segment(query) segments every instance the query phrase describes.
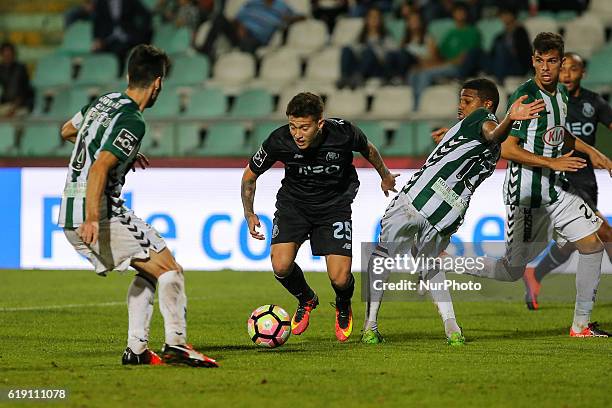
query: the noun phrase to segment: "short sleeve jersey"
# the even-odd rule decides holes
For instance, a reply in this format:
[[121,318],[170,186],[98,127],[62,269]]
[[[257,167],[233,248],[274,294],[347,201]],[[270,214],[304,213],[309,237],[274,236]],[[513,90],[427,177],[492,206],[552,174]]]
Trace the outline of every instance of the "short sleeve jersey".
[[59,225],[66,228],[75,228],[84,222],[85,216],[85,201],[87,181],[91,167],[102,151],[108,151],[118,158],[118,163],[109,173],[103,195],[100,210],[101,219],[120,214],[127,210],[123,205],[123,201],[120,197],[125,178],[135,159],[145,132],[145,124],[138,106],[133,100],[123,93],[110,93],[101,96],[90,104],[86,106],[72,118],[72,123],[78,130],[77,138],[71,157],[60,209]]
[[273,131],[249,161],[249,168],[258,175],[264,174],[277,161],[283,163],[285,170],[285,175],[277,195],[277,201],[312,210],[326,209],[340,205],[350,205],[356,195],[359,185],[357,174],[353,163],[353,152],[366,152],[368,144],[367,138],[361,130],[349,122],[341,119],[326,119],[321,131],[322,142],[317,146],[305,149],[298,149],[287,124]]

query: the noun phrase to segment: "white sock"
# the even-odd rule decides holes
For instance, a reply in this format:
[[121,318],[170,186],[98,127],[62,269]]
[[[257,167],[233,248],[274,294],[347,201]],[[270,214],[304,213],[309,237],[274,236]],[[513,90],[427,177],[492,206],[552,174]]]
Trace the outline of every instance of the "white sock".
[[159,307],[164,319],[165,333],[165,342],[169,345],[182,345],[186,344],[186,300],[184,278],[183,273],[176,271],[167,271],[158,278],[159,286],[159,291],[158,295],[159,301]]
[[368,265],[368,287],[367,291],[368,296],[366,305],[364,326],[364,330],[377,330],[377,318],[381,304],[384,291],[374,290],[373,283],[374,280],[382,280],[383,282],[387,282],[390,275],[390,271],[386,269],[380,274],[373,273],[374,267],[374,258],[384,258],[388,257],[385,249],[377,247],[371,256]]
[[[450,292],[448,289],[437,289],[430,292],[433,301],[437,308],[444,325],[446,336],[449,337],[452,333],[461,331],[456,321],[454,309]],[[425,279],[429,280],[430,284],[434,284],[438,287],[443,284],[446,279],[445,272],[441,271],[436,273],[434,276],[430,277],[436,271],[431,271],[425,275]]]
[[586,327],[590,321],[591,314],[594,304],[595,297],[600,280],[602,257],[603,259],[603,251],[590,254],[579,254],[578,268],[576,274],[576,299],[574,317],[572,328],[575,332],[580,332]]
[[140,354],[145,351],[148,345],[149,329],[154,307],[155,284],[153,280],[145,278],[137,274],[128,289],[127,296],[128,313],[129,321],[127,346],[135,353]]

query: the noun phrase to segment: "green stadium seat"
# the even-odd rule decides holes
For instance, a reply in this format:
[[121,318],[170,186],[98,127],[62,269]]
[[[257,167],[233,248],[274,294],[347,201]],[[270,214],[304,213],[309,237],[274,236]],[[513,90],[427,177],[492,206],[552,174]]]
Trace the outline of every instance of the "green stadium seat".
[[62,55],[50,55],[40,60],[37,65],[33,79],[33,84],[38,90],[42,89],[55,87],[66,86],[71,83],[72,65],[70,58]]
[[65,31],[63,41],[59,49],[59,53],[65,53],[71,55],[87,54],[91,52],[92,45],[93,31],[92,23],[90,22],[78,21],[69,26],[67,30]]
[[192,86],[201,85],[204,81],[208,79],[210,71],[210,65],[208,60],[205,56],[198,55],[194,56],[179,56],[172,61],[172,68],[168,79],[165,81],[168,86]]
[[576,11],[570,10],[563,10],[565,11],[560,11],[555,14],[554,17],[557,22],[562,23],[570,21],[574,19],[578,16]]
[[167,157],[175,155],[175,139],[174,134],[175,126],[170,123],[153,123],[148,126],[147,132],[143,140],[143,144],[141,151],[145,154],[152,157]]
[[32,124],[25,127],[20,143],[20,150],[21,154],[29,156],[53,156],[57,155],[62,141],[60,137],[60,131],[58,127],[47,124]]
[[387,18],[385,21],[385,25],[391,36],[398,44],[402,42],[405,32],[405,21],[401,19]]
[[203,147],[197,151],[200,156],[247,156],[252,154],[250,147],[245,144],[245,130],[242,124],[236,123],[225,122],[212,124],[208,127]]
[[386,139],[385,130],[381,123],[373,121],[371,122],[360,122],[354,123],[357,127],[361,129],[366,136],[369,142],[370,142],[376,147],[380,150],[384,148],[387,143]]
[[202,144],[201,131],[202,126],[199,124],[188,123],[190,124],[182,124],[178,125],[177,138],[176,137],[177,154],[184,156],[196,156]]
[[258,89],[254,89],[245,91],[238,95],[231,113],[232,117],[251,118],[255,118],[268,116],[272,113],[274,108],[273,103],[273,98],[271,94],[264,90]]
[[588,73],[583,80],[583,85],[587,88],[591,87],[596,89],[600,87],[609,87],[612,82],[612,75],[609,67],[612,65],[612,49],[593,55],[592,58],[588,61],[587,70]]
[[225,115],[227,111],[227,99],[225,95],[221,90],[214,88],[207,88],[194,91],[191,97],[185,113],[185,118],[198,119],[202,119],[219,117]]
[[80,88],[75,88],[68,91],[57,93],[54,97],[48,113],[42,115],[63,120],[66,120],[70,118],[79,111],[87,104],[89,103],[91,98],[87,90]]
[[448,31],[453,28],[455,24],[453,20],[449,18],[440,19],[434,20],[429,24],[428,31],[435,41],[439,44]]
[[258,148],[269,135],[273,131],[285,124],[281,122],[263,122],[256,124],[252,134],[251,143],[254,149]]
[[158,32],[155,33],[153,43],[170,55],[184,53],[190,49],[191,39],[191,31],[185,27],[175,28],[173,32],[170,28],[162,28],[161,32],[158,35]]
[[61,144],[59,146],[55,152],[54,152],[56,156],[62,156],[67,158],[71,158],[70,157],[74,148],[74,144],[71,142],[62,140]]
[[7,123],[0,123],[0,157],[7,156],[14,156],[17,152],[15,140],[15,129],[11,124]]
[[177,117],[180,113],[180,101],[179,96],[175,88],[165,86],[158,98],[154,106],[143,113],[144,117],[148,119],[171,119]]
[[87,54],[83,59],[79,75],[76,81],[76,85],[87,86],[99,86],[109,84],[116,82],[119,69],[117,58],[112,54]]
[[482,42],[482,46],[485,51],[490,51],[492,47],[495,37],[499,34],[504,31],[504,26],[500,19],[494,18],[496,19],[485,19],[478,21],[477,26],[481,34]]
[[433,148],[434,144],[431,138],[431,131],[429,122],[405,122],[401,124],[394,134],[391,143],[387,148],[383,150],[383,154],[394,156],[419,156],[428,155]]

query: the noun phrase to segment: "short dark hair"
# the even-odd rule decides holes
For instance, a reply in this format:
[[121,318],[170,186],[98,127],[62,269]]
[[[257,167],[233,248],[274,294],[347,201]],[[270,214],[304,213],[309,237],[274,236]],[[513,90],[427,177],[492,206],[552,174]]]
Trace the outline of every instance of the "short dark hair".
[[583,68],[586,68],[586,62],[582,57],[581,55],[575,52],[566,52],[564,55],[565,58],[573,58],[577,59],[581,63]]
[[134,47],[130,54],[128,62],[128,71],[129,81],[128,86],[131,88],[145,88],[151,84],[156,78],[165,76],[170,66],[170,61],[166,53],[160,49],[154,46],[146,44],[141,44]]
[[484,78],[478,78],[474,79],[468,80],[462,84],[462,89],[469,89],[477,91],[478,97],[482,100],[490,100],[493,104],[493,108],[492,112],[495,113],[497,109],[499,102],[499,93],[496,84],[492,81],[488,79]]
[[12,54],[16,54],[16,49],[14,44],[10,42],[6,41],[7,42],[3,42],[0,46],[0,51],[4,51],[5,49],[9,49],[14,53]]
[[322,99],[320,96],[310,92],[302,92],[294,96],[287,105],[286,114],[287,116],[302,117],[312,117],[317,120],[321,118],[324,108],[324,104]]
[[533,42],[533,53],[535,54],[536,51],[542,54],[552,50],[558,50],[561,59],[564,55],[564,42],[562,37],[558,34],[550,32],[540,32],[535,38]]

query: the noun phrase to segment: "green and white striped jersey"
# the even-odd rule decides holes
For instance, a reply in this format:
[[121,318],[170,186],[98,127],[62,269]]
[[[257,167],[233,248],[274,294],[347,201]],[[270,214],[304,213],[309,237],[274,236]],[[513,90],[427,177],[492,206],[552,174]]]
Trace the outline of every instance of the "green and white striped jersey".
[[[543,99],[547,108],[540,113],[540,118],[523,121],[515,121],[510,134],[520,139],[520,146],[527,151],[542,156],[553,158],[561,156],[565,134],[565,127],[568,95],[565,87],[559,85],[554,95],[538,87],[535,81],[531,79],[520,86],[509,99],[508,107],[521,95],[529,95],[525,103],[532,102],[537,99]],[[504,184],[504,198],[506,204],[534,208],[538,208],[556,202],[568,187],[568,183],[564,173],[545,168],[528,166],[509,161]]]
[[127,211],[120,197],[126,174],[130,169],[138,151],[145,132],[145,123],[137,104],[125,94],[116,92],[103,95],[85,107],[72,118],[72,123],[78,130],[77,139],[71,157],[59,214],[59,226],[67,228],[75,228],[84,222],[85,217],[87,181],[90,169],[101,151],[109,151],[117,157],[119,162],[109,173],[100,205],[100,219],[105,219]]
[[423,167],[413,175],[411,179],[402,190],[410,199],[414,207],[442,234],[449,235],[455,232],[461,224],[473,193],[483,180],[490,176],[494,170],[501,153],[500,144],[487,141],[482,134],[482,126],[485,121],[493,121],[497,123],[495,115],[482,108],[475,111],[452,127],[446,134],[443,139],[427,159]]

